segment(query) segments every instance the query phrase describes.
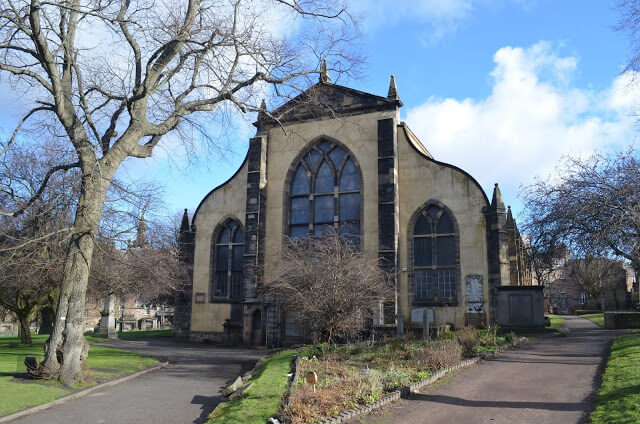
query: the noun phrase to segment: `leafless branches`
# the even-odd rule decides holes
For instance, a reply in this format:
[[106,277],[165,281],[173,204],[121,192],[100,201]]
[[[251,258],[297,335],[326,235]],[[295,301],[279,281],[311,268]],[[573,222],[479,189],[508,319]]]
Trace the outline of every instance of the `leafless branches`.
[[569,265],[570,275],[582,292],[592,299],[603,302],[605,292],[612,291],[618,287],[622,287],[626,292],[626,272],[620,262],[606,258],[599,257],[587,256],[586,258],[571,261]]
[[281,299],[286,310],[308,325],[323,341],[334,342],[336,337],[351,336],[361,330],[365,321],[370,318],[372,309],[392,293],[388,277],[381,270],[377,256],[363,252],[348,239],[333,232],[318,237],[303,239],[287,240],[281,256],[275,260],[275,266],[265,277],[264,294],[275,296]]
[[[5,156],[31,131],[44,131],[58,143],[66,146],[58,161],[51,161],[35,190],[16,190],[13,179],[7,181],[0,196],[13,200],[9,203],[0,202],[0,215],[16,217],[27,210],[45,192],[54,175],[77,172],[79,183],[57,313],[67,317],[65,321],[58,319],[46,347],[45,375],[58,376],[70,386],[77,381],[86,352],[82,326],[85,295],[104,206],[117,170],[127,157],[150,157],[165,139],[178,135],[186,145],[198,141],[189,130],[197,131],[203,121],[214,119],[220,109],[231,107],[243,112],[257,111],[260,99],[272,95],[289,97],[308,87],[312,77],[318,74],[320,59],[329,57],[334,69],[350,74],[359,60],[356,50],[358,33],[355,21],[342,4],[329,0],[185,0],[178,2],[158,0],[5,0],[0,9],[0,74],[7,76],[15,90],[23,90],[34,104],[8,140],[0,143]],[[40,120],[34,122],[35,110]]]
[[640,158],[634,147],[616,154],[597,154],[585,159],[574,157],[566,157],[558,169],[558,176],[548,180],[538,180],[524,191],[525,209],[528,216],[527,231],[535,236],[544,238],[543,243],[550,247],[554,244],[565,243],[577,257],[593,255],[611,255],[629,260],[636,271],[640,269]]

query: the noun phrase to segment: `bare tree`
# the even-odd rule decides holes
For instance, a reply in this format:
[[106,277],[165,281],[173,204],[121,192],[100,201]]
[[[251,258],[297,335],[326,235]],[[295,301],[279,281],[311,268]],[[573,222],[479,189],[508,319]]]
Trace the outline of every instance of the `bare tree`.
[[[81,187],[77,201],[53,331],[45,346],[45,359],[41,371],[52,378],[59,377],[67,385],[78,380],[88,347],[83,336],[85,296],[92,258],[105,198],[114,175],[125,159],[150,157],[168,133],[183,135],[183,140],[206,136],[205,115],[210,112],[220,113],[228,104],[244,112],[258,110],[258,98],[271,91],[278,95],[288,95],[309,85],[309,75],[316,74],[320,58],[329,57],[333,70],[349,72],[353,62],[348,50],[357,35],[351,18],[342,5],[330,0],[244,0],[226,1],[184,0],[178,3],[149,0],[98,0],[78,1],[6,0],[0,12],[0,70],[35,103],[0,149],[2,155],[20,140],[16,132],[29,123],[67,143],[72,157],[49,168],[39,187],[45,188],[51,175],[75,169],[80,173]],[[40,190],[21,207],[0,210],[4,216],[19,216],[38,196]],[[279,31],[273,28],[274,21],[282,24]]]
[[617,31],[626,32],[629,38],[631,55],[623,71],[624,72],[630,71],[637,72],[640,70],[640,3],[636,0],[616,0],[614,4],[619,15],[618,25],[614,26]]
[[[31,343],[30,325],[37,313],[51,307],[57,299],[58,287],[61,280],[66,248],[66,238],[72,223],[74,194],[77,195],[77,177],[72,173],[52,175],[47,188],[19,217],[0,216],[0,304],[15,314],[20,324],[21,342],[27,344]],[[39,150],[8,152],[0,162],[0,203],[5,202],[5,206],[16,206],[35,193],[52,157]],[[10,191],[12,186],[20,189]],[[22,196],[15,194],[22,191]]]
[[281,255],[274,261],[275,265],[265,277],[263,293],[268,296],[275,296],[281,300],[286,311],[292,313],[299,319],[307,324],[323,341],[332,342],[338,337],[351,336],[361,329],[364,321],[371,316],[373,308],[393,293],[388,277],[380,268],[379,258],[375,255],[363,252],[353,241],[331,231],[319,237],[299,239],[287,239]]
[[178,248],[174,230],[171,226],[156,222],[145,221],[144,227],[151,226],[151,231],[145,231],[145,235],[138,234],[137,240],[125,248],[118,249],[113,239],[105,238],[97,242],[89,280],[88,290],[89,295],[95,298],[103,298],[112,293],[122,299],[131,296],[150,301],[172,296],[176,290],[183,290],[184,279],[181,274],[182,270],[178,258]]
[[538,233],[546,234],[545,239],[550,243],[565,243],[576,256],[616,256],[628,260],[636,271],[640,270],[640,159],[637,151],[631,148],[616,154],[597,154],[585,159],[570,156],[565,158],[558,169],[558,175],[546,180],[539,179],[524,191],[525,210]]
[[605,293],[610,292],[614,292],[616,288],[622,286],[626,289],[626,272],[619,261],[612,260],[607,258],[588,256],[583,259],[575,259],[570,261],[569,267],[570,276],[580,289],[584,293],[590,298],[600,302],[602,306],[602,310],[605,310]]
[[5,219],[2,231],[4,235],[0,241],[0,245],[4,250],[0,255],[0,305],[14,313],[19,320],[21,341],[24,344],[31,344],[31,334],[30,325],[39,311],[48,306],[56,299],[58,287],[62,273],[65,243],[64,237],[48,237],[38,240],[45,232],[50,230],[52,226],[48,223],[42,222],[46,215],[38,215],[33,219],[21,220],[20,228],[12,232],[7,228]]

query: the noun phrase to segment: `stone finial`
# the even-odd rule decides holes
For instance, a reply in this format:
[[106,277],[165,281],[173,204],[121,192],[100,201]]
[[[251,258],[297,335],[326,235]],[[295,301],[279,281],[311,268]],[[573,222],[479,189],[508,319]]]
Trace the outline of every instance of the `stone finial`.
[[503,199],[499,188],[498,183],[495,183],[492,200],[491,203],[491,209],[494,211],[500,211],[504,212],[505,211],[505,207]]
[[190,229],[189,218],[187,209],[185,207],[181,223],[180,230],[181,233],[185,233],[190,231]]
[[331,79],[327,64],[326,59],[323,59],[322,62],[320,72],[319,81],[322,83],[329,84],[331,83]]
[[267,117],[267,110],[266,103],[264,99],[262,99],[259,112],[258,113],[258,122],[260,122],[266,119]]
[[399,98],[396,84],[395,77],[394,75],[391,75],[388,93],[388,99],[393,100],[399,100]]
[[512,229],[516,229],[516,225],[515,220],[512,215],[512,213],[510,205],[508,206],[507,207],[507,214],[506,223],[508,228]]

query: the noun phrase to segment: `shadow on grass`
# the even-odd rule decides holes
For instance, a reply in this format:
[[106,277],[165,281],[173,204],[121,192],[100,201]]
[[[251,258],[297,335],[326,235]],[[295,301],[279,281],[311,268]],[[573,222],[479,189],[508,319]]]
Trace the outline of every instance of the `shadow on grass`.
[[640,384],[623,387],[616,387],[615,391],[613,391],[605,395],[599,395],[598,399],[599,403],[604,404],[624,398],[628,396],[634,396],[640,393]]

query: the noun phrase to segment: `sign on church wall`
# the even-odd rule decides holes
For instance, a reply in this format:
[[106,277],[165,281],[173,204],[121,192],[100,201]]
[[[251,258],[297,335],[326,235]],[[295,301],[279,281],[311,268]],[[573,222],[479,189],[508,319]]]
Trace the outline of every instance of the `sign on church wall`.
[[466,280],[466,297],[467,301],[466,310],[467,313],[483,313],[484,311],[483,279],[481,275],[475,274],[466,275],[465,282]]

